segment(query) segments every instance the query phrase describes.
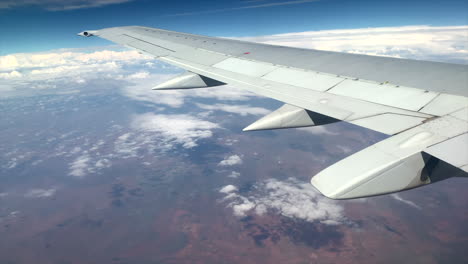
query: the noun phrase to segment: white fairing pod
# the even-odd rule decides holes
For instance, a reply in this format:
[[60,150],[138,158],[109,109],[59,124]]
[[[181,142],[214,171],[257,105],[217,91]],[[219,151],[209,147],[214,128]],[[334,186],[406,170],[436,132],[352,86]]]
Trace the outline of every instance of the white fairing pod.
[[[322,171],[311,179],[311,183],[324,195],[333,199],[350,199],[392,193],[421,186],[451,177],[460,176],[467,176],[464,170],[465,158],[461,157],[458,165],[452,161],[454,157],[437,155],[437,151],[432,146],[439,144],[445,145],[450,148],[451,153],[458,153],[457,156],[464,156],[461,148],[465,149],[465,146],[454,146],[451,141],[459,142],[465,142],[465,137],[461,135],[466,128],[466,123],[448,116],[440,118],[436,118],[421,125],[379,142],[348,157]],[[457,137],[462,139],[457,141]]]
[[[418,153],[406,158],[397,160],[390,155],[380,152],[369,150],[353,155],[342,161],[324,170],[311,179],[311,183],[315,187],[324,195],[333,199],[348,199],[379,195],[413,188],[430,183],[430,178],[423,175],[425,164],[422,154]],[[337,175],[343,176],[337,181]],[[364,160],[361,159],[366,156]]]
[[292,105],[286,104],[280,108],[265,116],[243,129],[243,131],[268,130],[272,129],[293,128],[302,127],[323,125],[339,121],[339,120],[323,115],[301,108]]
[[226,84],[201,75],[190,72],[186,72],[156,86],[151,89],[156,90],[169,90],[184,89],[205,88],[223,85]]

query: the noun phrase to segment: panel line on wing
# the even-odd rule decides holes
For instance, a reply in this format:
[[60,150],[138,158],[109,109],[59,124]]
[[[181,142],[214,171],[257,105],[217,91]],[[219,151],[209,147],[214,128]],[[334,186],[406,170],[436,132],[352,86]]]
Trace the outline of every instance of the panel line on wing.
[[165,47],[163,47],[159,45],[157,45],[153,43],[140,39],[126,34],[121,34],[123,35],[134,39],[148,44],[159,48],[167,50],[173,52],[177,52],[174,50],[172,50]]

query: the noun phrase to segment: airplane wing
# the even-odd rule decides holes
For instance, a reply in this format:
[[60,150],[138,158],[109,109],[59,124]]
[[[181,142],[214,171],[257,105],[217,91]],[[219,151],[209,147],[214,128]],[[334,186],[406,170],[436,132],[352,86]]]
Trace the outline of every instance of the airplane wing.
[[468,65],[461,65],[322,51],[261,44],[229,39],[209,37],[138,26],[128,26],[103,29],[78,33],[83,36],[97,36],[153,56],[160,60],[187,70],[187,73],[154,87],[154,90],[210,87],[226,84],[232,84],[258,94],[284,102],[283,106],[247,127],[243,131],[323,125],[338,121],[344,121],[387,134],[391,136],[334,164],[312,177],[311,182],[322,194],[333,199],[348,199],[385,194],[422,186],[450,177],[468,175]]

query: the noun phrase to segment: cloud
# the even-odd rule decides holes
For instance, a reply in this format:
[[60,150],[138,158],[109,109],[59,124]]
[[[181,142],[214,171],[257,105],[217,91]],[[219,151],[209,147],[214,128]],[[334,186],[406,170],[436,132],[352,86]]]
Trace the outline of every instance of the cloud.
[[[91,79],[122,79],[130,65],[135,67],[150,61],[154,59],[149,56],[142,55],[135,51],[125,51],[111,50],[108,46],[109,50],[95,49],[92,52],[81,49],[73,49],[53,51],[38,53],[20,53],[0,56],[0,80],[9,85],[0,87],[2,92],[29,89],[42,90],[51,88],[54,89],[64,87],[74,88],[69,84],[82,85]],[[128,76],[128,81],[135,79],[144,77],[144,71],[136,72]]]
[[[224,12],[229,11],[239,10],[252,9],[265,8],[278,6],[295,5],[309,3],[313,2],[317,2],[319,0],[293,0],[295,1],[276,2],[272,2],[263,4],[249,5],[238,7],[227,8],[217,9],[205,10],[201,11],[189,12],[180,13],[168,15],[165,16],[184,16],[195,15],[208,14]],[[248,2],[259,2],[257,1],[245,1]]]
[[231,139],[227,138],[227,140],[226,138],[224,144],[228,146],[231,146],[239,141],[238,139]]
[[116,137],[114,144],[114,152],[111,158],[135,158],[147,154],[153,156],[159,153],[164,153],[172,150],[178,147],[189,149],[198,146],[198,141],[209,138],[213,136],[213,130],[222,128],[214,123],[207,121],[188,115],[168,115],[148,113],[133,116],[130,122],[130,130]]
[[303,183],[291,178],[284,181],[274,179],[270,179],[259,183],[254,186],[253,190],[246,195],[241,194],[235,186],[230,185],[223,187],[230,191],[222,193],[226,194],[223,201],[228,203],[227,206],[232,209],[235,215],[241,217],[251,213],[259,215],[263,215],[269,212],[280,214],[286,217],[300,219],[311,222],[317,221],[329,225],[334,225],[342,223],[346,221],[343,208],[338,202],[328,199],[319,194],[309,183]]
[[236,105],[216,104],[212,105],[200,104],[196,104],[198,107],[207,110],[216,110],[233,113],[239,114],[243,116],[250,115],[265,115],[271,112],[270,110],[264,108],[258,107],[253,107],[246,105]]
[[407,200],[401,197],[398,193],[394,193],[394,194],[389,195],[396,200],[406,204],[414,208],[421,210],[421,207],[413,202],[409,200]]
[[132,126],[135,130],[149,134],[155,135],[159,138],[160,144],[166,148],[171,148],[179,144],[186,148],[192,148],[196,146],[198,140],[212,137],[212,130],[215,129],[220,128],[217,124],[196,118],[189,115],[161,115],[150,113],[145,113],[147,114],[138,115],[133,118]]
[[214,98],[219,100],[236,101],[247,100],[258,95],[241,89],[229,86],[201,89],[173,91],[152,91],[152,87],[173,77],[182,70],[162,62],[156,61],[153,57],[141,54],[132,50],[113,50],[111,46],[89,50],[79,49],[70,49],[36,53],[19,53],[0,56],[0,81],[4,80],[0,86],[0,96],[9,96],[31,94],[32,90],[36,92],[53,89],[57,90],[65,88],[78,91],[92,80],[96,80],[100,83],[104,80],[122,80],[119,89],[123,95],[135,100],[157,104],[165,105],[175,108],[183,106],[186,98]]
[[290,46],[304,48],[363,54],[406,58],[415,59],[440,61],[445,62],[468,63],[468,45],[466,41],[466,34],[468,26],[450,26],[436,27],[424,25],[418,25],[414,26],[390,27],[373,28],[343,29],[300,32],[263,36],[236,38],[243,40],[279,45]]
[[152,57],[138,53],[137,51],[131,50],[118,51],[110,50],[96,50],[92,52],[85,52],[78,49],[70,49],[66,50],[61,50],[36,53],[19,53],[0,56],[0,71],[15,70],[21,70],[47,68],[50,68],[62,66],[77,66],[99,64],[110,62],[127,62],[136,63],[141,61],[152,60]]
[[231,166],[235,165],[242,164],[242,160],[240,156],[238,155],[232,155],[219,162],[218,166]]
[[69,175],[76,177],[84,177],[87,173],[92,171],[88,163],[90,162],[90,156],[87,154],[83,154],[75,159],[70,165],[70,170]]
[[124,3],[132,1],[134,0],[5,0],[0,3],[0,9],[5,9],[21,7],[26,6],[37,6],[50,11],[56,11],[69,10],[100,7],[107,5]]
[[44,198],[53,196],[56,193],[57,189],[53,188],[49,189],[33,189],[27,192],[24,196],[28,198]]
[[121,135],[115,140],[114,145],[114,150],[121,158],[137,157],[137,151],[141,148],[148,145],[146,145],[151,139],[150,137],[141,135],[141,134],[126,133]]
[[236,187],[233,185],[228,185],[224,186],[223,188],[221,188],[219,192],[223,193],[228,194],[230,193],[238,190],[237,187]]
[[18,78],[22,77],[22,74],[19,72],[15,70],[14,71],[2,73],[0,73],[0,79],[7,79]]
[[230,174],[226,177],[233,178],[238,178],[240,175],[240,173],[235,171],[232,171],[231,174]]
[[137,72],[126,77],[126,79],[132,80],[137,79],[145,79],[149,77],[150,76],[149,72],[145,71],[140,71],[142,72]]
[[103,168],[107,168],[111,166],[112,165],[111,161],[105,158],[99,160],[95,163],[95,167],[99,169]]

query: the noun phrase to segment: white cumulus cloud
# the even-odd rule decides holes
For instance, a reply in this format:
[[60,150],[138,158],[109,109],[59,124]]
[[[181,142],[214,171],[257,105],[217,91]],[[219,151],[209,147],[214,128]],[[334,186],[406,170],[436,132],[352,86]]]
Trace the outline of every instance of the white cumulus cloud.
[[344,208],[335,201],[326,198],[321,195],[308,183],[303,183],[291,178],[285,181],[270,179],[256,184],[254,190],[246,195],[239,193],[236,187],[231,185],[225,186],[230,192],[224,192],[226,195],[223,201],[228,203],[227,206],[232,209],[235,216],[244,216],[251,213],[262,215],[268,212],[276,213],[287,217],[305,220],[311,222],[317,221],[329,225],[333,225],[345,222]]
[[209,138],[213,135],[212,130],[215,129],[220,128],[217,124],[207,121],[199,119],[189,115],[161,115],[150,113],[135,116],[132,122],[132,127],[141,132],[156,135],[163,144],[172,148],[175,144],[179,144],[186,148],[191,148],[197,146],[197,140]]
[[223,166],[231,166],[235,165],[242,164],[242,160],[240,156],[238,155],[232,155],[230,156],[225,158],[224,160],[220,161],[218,165]]
[[103,168],[107,168],[111,166],[112,163],[111,162],[109,159],[104,158],[99,160],[95,163],[95,167],[99,169]]
[[224,186],[223,188],[221,188],[219,192],[223,193],[228,194],[230,193],[238,190],[236,186],[232,185],[228,185]]
[[69,175],[76,177],[84,177],[90,170],[89,161],[90,163],[90,156],[87,154],[83,154],[75,159],[70,165],[70,170]]

